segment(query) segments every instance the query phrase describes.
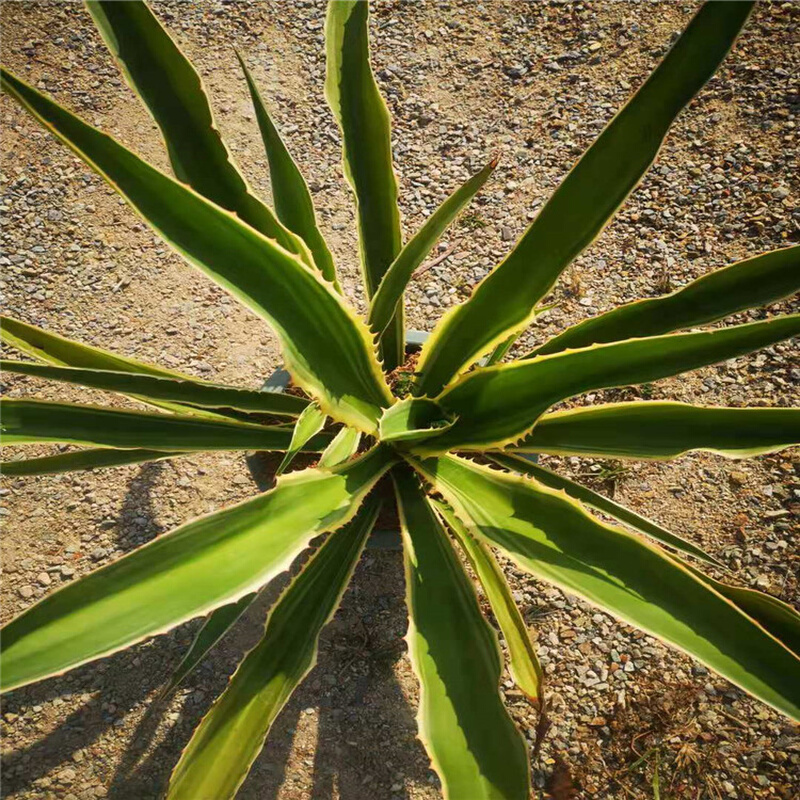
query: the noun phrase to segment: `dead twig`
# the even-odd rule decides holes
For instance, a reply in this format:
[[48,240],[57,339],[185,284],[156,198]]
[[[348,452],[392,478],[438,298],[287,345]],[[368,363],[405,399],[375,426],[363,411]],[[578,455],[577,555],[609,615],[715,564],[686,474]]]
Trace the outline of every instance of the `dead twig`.
[[542,745],[552,723],[547,713],[548,709],[547,700],[543,697],[541,701],[541,706],[539,712],[539,716],[535,730],[535,737],[532,749],[531,759],[534,761],[538,758]]
[[450,247],[443,253],[439,256],[423,264],[412,273],[412,279],[416,279],[425,273],[433,267],[441,263],[451,256],[455,249],[455,245]]

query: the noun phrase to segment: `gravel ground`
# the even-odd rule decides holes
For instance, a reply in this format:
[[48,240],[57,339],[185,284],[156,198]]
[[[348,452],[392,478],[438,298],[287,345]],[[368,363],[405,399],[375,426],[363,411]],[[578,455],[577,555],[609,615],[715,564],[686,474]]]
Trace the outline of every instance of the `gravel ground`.
[[[688,3],[385,3],[376,6],[372,22],[376,70],[392,110],[404,227],[410,233],[461,180],[498,152],[503,160],[488,188],[438,245],[449,256],[410,287],[409,322],[426,330],[502,258],[575,159],[653,66],[693,11]],[[654,772],[669,798],[793,798],[800,795],[800,739],[796,726],[679,654],[555,589],[536,583],[509,565],[507,572],[536,638],[548,678],[553,726],[534,766],[535,786],[555,797],[651,798]],[[797,97],[799,5],[761,4],[721,71],[677,123],[654,169],[607,230],[562,279],[549,301],[557,303],[519,343],[524,348],[584,317],[638,297],[658,295],[726,263],[789,243],[797,237]],[[3,284],[8,312],[59,333],[206,378],[253,387],[279,363],[276,342],[269,329],[166,249],[102,182],[3,97]],[[405,655],[402,569],[399,553],[371,551],[361,563],[340,612],[323,636],[320,663],[280,717],[240,796],[278,799],[438,798],[440,789],[415,734],[416,685]],[[203,664],[166,709],[150,704],[197,629],[197,621],[123,653],[7,696],[3,709],[3,797],[140,800],[158,797],[189,734],[258,632],[265,608],[254,610]],[[352,203],[341,178],[337,133],[322,96],[324,7],[316,3],[157,2],[157,11],[202,73],[218,110],[219,124],[255,188],[268,197],[265,160],[232,47],[243,51],[307,175],[349,297],[364,307],[357,280]],[[243,459],[230,454],[205,455],[90,474],[4,480],[2,618],[7,620],[43,595],[188,519],[258,491]],[[798,460],[796,450],[739,463],[700,453],[666,464],[546,460],[702,545],[726,564],[738,581],[796,603],[798,594]],[[165,169],[165,153],[152,123],[120,78],[84,10],[77,3],[2,3],[3,61],[22,76]],[[795,345],[784,344],[682,378],[582,399],[643,397],[768,406],[796,404],[800,362]],[[101,395],[8,375],[3,384],[15,396],[101,400]],[[506,680],[504,687],[515,718],[532,738],[536,714]],[[791,309],[789,301],[739,318],[756,318]]]

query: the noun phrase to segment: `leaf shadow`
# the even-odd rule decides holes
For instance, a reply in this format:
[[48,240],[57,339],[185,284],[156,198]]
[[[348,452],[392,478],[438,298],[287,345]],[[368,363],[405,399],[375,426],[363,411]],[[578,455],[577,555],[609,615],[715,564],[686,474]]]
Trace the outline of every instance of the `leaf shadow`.
[[[36,725],[37,709],[56,700],[73,707],[69,715],[52,730],[25,747],[4,753],[2,763],[4,797],[23,792],[56,770],[72,766],[76,772],[82,771],[77,761],[89,757],[82,752],[96,745],[116,727],[126,714],[135,712],[154,694],[165,678],[164,662],[175,647],[183,631],[179,630],[174,633],[118,653],[103,660],[85,665],[67,673],[10,693],[5,700],[4,712],[12,710],[24,719],[32,717],[32,726]],[[104,782],[101,765],[96,765],[92,771],[100,783]],[[81,702],[75,706],[72,702],[76,696]]]
[[144,463],[134,477],[130,480],[117,517],[116,531],[117,546],[126,552],[135,549],[151,540],[165,529],[156,522],[156,512],[152,498],[152,493],[165,467],[165,463],[161,461]]
[[[189,623],[166,635],[44,681],[17,690],[4,697],[4,712],[12,712],[31,724],[22,723],[23,730],[41,726],[39,707],[49,705],[73,707],[67,717],[48,733],[35,737],[31,743],[23,747],[4,752],[2,757],[3,797],[25,790],[59,767],[76,766],[83,750],[92,746],[115,727],[115,723],[147,702],[165,679],[163,664],[186,637],[185,631],[195,623]],[[118,547],[125,551],[134,549],[155,537],[161,529],[156,522],[151,493],[165,465],[160,461],[142,465],[128,484],[114,531]],[[76,695],[84,702],[74,704]]]
[[[401,785],[409,778],[418,783],[436,781],[416,734],[414,714],[396,677],[394,666],[405,650],[401,637],[406,625],[401,554],[384,551],[366,551],[335,618],[321,634],[319,661],[279,716],[237,797],[241,800],[276,800],[302,785],[302,796],[315,800],[364,800],[378,796],[400,799],[410,797]],[[155,711],[146,712],[108,790],[108,800],[127,800],[162,796],[172,769],[195,728],[233,672],[244,651],[256,643],[262,630],[266,608],[277,595],[278,585],[257,608],[251,608],[218,647],[214,649],[185,682],[179,720],[166,735],[158,735],[159,721]],[[306,720],[316,720],[316,733],[310,730]],[[203,695],[200,703],[193,702],[199,692]]]

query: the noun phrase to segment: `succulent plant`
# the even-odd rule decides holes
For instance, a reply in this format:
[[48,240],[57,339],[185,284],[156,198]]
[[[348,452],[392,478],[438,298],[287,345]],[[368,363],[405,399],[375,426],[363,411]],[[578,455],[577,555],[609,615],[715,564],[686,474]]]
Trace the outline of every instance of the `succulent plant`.
[[250,651],[195,732],[173,773],[166,795],[172,800],[234,797],[278,713],[315,662],[319,632],[334,613],[384,500],[375,485],[389,475],[401,523],[407,588],[409,656],[420,683],[418,731],[450,799],[529,798],[529,754],[498,689],[504,658],[474,592],[479,581],[507,646],[507,668],[523,693],[543,706],[543,672],[494,550],[537,578],[554,584],[689,654],[758,699],[800,719],[800,619],[795,609],[772,596],[708,577],[694,565],[714,558],[667,529],[528,458],[536,453],[661,460],[699,449],[743,458],[800,443],[800,409],[700,407],[674,402],[622,402],[552,410],[567,399],[598,389],[647,383],[751,352],[798,334],[800,315],[694,330],[730,315],[786,297],[800,289],[800,247],[787,247],[714,271],[668,295],[632,303],[583,321],[516,359],[500,363],[563,271],[596,237],[651,165],[672,122],[714,72],[747,19],[753,4],[712,2],[702,6],[661,63],[574,166],[502,263],[438,323],[414,366],[405,366],[403,293],[444,230],[491,177],[494,160],[458,188],[411,238],[403,242],[390,144],[390,117],[370,68],[366,2],[331,2],[327,18],[327,97],[342,134],[345,174],[356,200],[360,257],[369,310],[366,322],[347,306],[306,185],[241,59],[268,157],[274,209],[253,194],[219,136],[199,77],[144,2],[88,2],[88,9],[126,77],[163,132],[175,177],[168,176],[3,69],[3,89],[110,184],[170,246],[272,326],[280,341],[284,363],[301,395],[254,391],[200,380],[72,341],[12,318],[4,319],[3,340],[34,360],[2,362],[5,370],[114,392],[155,408],[147,411],[20,399],[3,400],[4,444],[62,442],[82,449],[3,463],[7,476],[113,467],[214,449],[286,452],[279,472],[290,468],[296,452],[322,453],[316,466],[283,475],[269,492],[193,520],[49,595],[7,624],[2,634],[2,684],[7,691],[72,669],[202,616],[208,619],[165,691],[171,691],[226,632],[262,589],[304,553],[308,556],[271,609],[261,641]]

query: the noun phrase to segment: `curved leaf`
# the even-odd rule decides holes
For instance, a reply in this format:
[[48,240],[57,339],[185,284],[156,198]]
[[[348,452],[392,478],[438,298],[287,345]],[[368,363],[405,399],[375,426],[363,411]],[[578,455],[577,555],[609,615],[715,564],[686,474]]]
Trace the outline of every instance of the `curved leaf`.
[[124,557],[47,596],[4,627],[0,641],[3,668],[0,676],[4,691],[53,675],[126,647],[249,594],[285,570],[315,536],[343,525],[355,514],[363,497],[394,461],[390,452],[380,447],[343,467],[329,471],[307,470],[281,478],[274,489],[242,503],[199,518],[161,536]]
[[[328,3],[326,27],[326,98],[342,131],[344,173],[355,195],[362,269],[367,296],[372,297],[401,248],[402,240],[397,199],[397,182],[392,163],[390,115],[377,87],[369,62],[368,3],[360,0],[342,0]],[[386,372],[395,369],[404,359],[403,310],[399,307],[380,342],[380,353]]]
[[492,366],[502,361],[502,360],[512,347],[519,335],[515,333],[515,334],[500,342],[492,351],[481,364],[484,366]]
[[47,379],[72,383],[88,387],[155,400],[163,400],[214,408],[228,408],[279,416],[298,416],[309,407],[308,400],[293,395],[240,389],[187,378],[176,378],[94,369],[62,367],[0,359],[0,368],[9,372],[30,375]]
[[691,565],[679,559],[682,566],[736,605],[741,611],[757,622],[795,654],[800,658],[800,612],[788,604],[771,595],[748,588],[727,584],[710,577]]
[[[2,418],[0,425],[4,445],[52,442],[115,448],[149,449],[162,451],[215,450],[285,450],[291,445],[291,428],[251,424],[242,422],[210,420],[186,416],[158,414],[94,406],[31,400],[3,399],[0,403]],[[303,446],[306,452],[319,452],[331,441],[330,435],[319,434]]]
[[713,74],[732,45],[752,9],[752,2],[709,2],[703,5],[657,68],[577,162],[506,259],[476,289],[469,301],[452,309],[443,317],[425,346],[421,355],[419,393],[434,396],[460,371],[529,323],[536,304],[544,297],[564,269],[593,241],[643,176],[654,159],[673,120]]
[[361,433],[353,428],[343,427],[336,435],[329,445],[323,452],[318,463],[318,468],[328,468],[347,461],[357,452],[361,441]]
[[440,237],[456,217],[478,192],[497,166],[498,158],[493,158],[485,167],[466,181],[445,200],[428,219],[419,230],[405,245],[384,275],[372,299],[369,311],[368,324],[375,334],[381,335],[390,323],[398,306],[402,301],[404,291],[416,268],[421,264]]
[[800,659],[742,612],[737,607],[671,557],[638,537],[594,519],[572,500],[531,480],[505,474],[453,456],[414,464],[453,507],[472,535],[500,548],[532,575],[561,587],[696,658],[749,693],[794,719],[800,719]]
[[509,650],[509,670],[515,683],[531,700],[540,702],[542,698],[543,673],[524,620],[514,600],[509,586],[502,571],[489,547],[472,536],[451,509],[444,502],[428,499],[458,540],[471,566],[480,581]]
[[379,423],[380,440],[395,443],[423,439],[430,436],[431,431],[442,431],[450,428],[454,423],[453,417],[449,415],[434,401],[423,398],[406,398],[397,402],[384,412]]
[[183,658],[171,675],[167,683],[159,694],[159,699],[170,697],[180,685],[233,626],[252,603],[258,593],[254,592],[241,597],[238,601],[217,608],[209,614]]
[[138,94],[162,132],[174,172],[177,178],[217,205],[237,214],[242,220],[312,266],[313,262],[302,241],[280,223],[270,209],[253,195],[237,168],[219,133],[200,77],[145,3],[133,0],[120,3],[113,0],[87,0],[86,5],[101,35],[131,88]]
[[[500,362],[510,350],[522,332],[520,331],[513,334],[508,338],[500,342],[488,356],[478,362],[479,366],[491,366]],[[536,307],[533,312],[532,319],[534,319],[541,314],[558,306],[558,302]]]
[[601,343],[651,336],[702,325],[746,309],[769,304],[800,290],[800,245],[763,254],[711,272],[666,296],[642,300],[627,304],[599,316],[588,319],[571,327],[523,357],[528,358]]
[[560,411],[543,416],[530,434],[513,448],[519,452],[539,452],[646,459],[670,459],[693,450],[705,450],[729,457],[740,458],[776,451],[800,443],[800,408],[749,408],[699,407],[677,402],[648,401],[610,404]]
[[419,445],[421,452],[443,452],[447,450],[497,448],[516,441],[531,428],[542,413],[555,404],[569,397],[595,389],[643,383],[667,377],[738,356],[800,334],[800,314],[705,332],[667,335],[601,345],[474,370],[436,399],[439,404],[457,417],[455,424],[441,435]]
[[[35,359],[52,365],[91,370],[101,370],[159,377],[179,381],[200,382],[196,378],[173,370],[169,370],[66,338],[13,318],[0,315],[0,338],[4,343],[17,349]],[[175,413],[219,420],[236,419],[251,421],[246,412],[239,412],[229,408],[211,409],[163,400],[157,400],[136,395],[126,395],[134,400]]]
[[[482,359],[477,363],[481,366],[491,366],[500,362],[510,350],[518,338],[522,331],[513,334],[509,337],[498,344],[489,355]],[[551,304],[535,307],[532,318],[534,319],[544,312],[552,309],[558,306],[558,303],[551,303]]]
[[[190,376],[123,356],[69,339],[11,317],[0,316],[0,337],[3,342],[38,360],[54,365],[114,371],[157,376],[179,380],[193,380]],[[133,396],[136,400],[177,413],[201,415],[220,419],[223,414],[196,409],[164,401],[149,401],[144,398]]]
[[529,800],[530,780],[527,749],[500,697],[501,656],[496,637],[483,617],[473,586],[412,472],[396,470],[392,472],[403,534],[409,626],[406,637],[411,661],[421,685],[417,719],[419,734],[441,779],[445,800]]
[[100,448],[59,454],[51,456],[0,462],[0,474],[7,476],[26,476],[63,473],[68,472],[98,469],[172,458],[187,454],[180,451],[166,452],[153,450],[133,449],[120,450],[108,448]]
[[170,245],[248,307],[269,321],[280,337],[285,362],[296,382],[311,393],[332,417],[374,433],[381,408],[392,402],[375,357],[367,328],[343,302],[330,285],[320,279],[296,257],[188,187],[157,171],[111,138],[89,126],[3,69],[3,88],[111,184]]
[[290,444],[281,463],[276,471],[276,475],[281,475],[305,445],[311,439],[322,431],[326,421],[326,415],[315,405],[309,405],[299,417],[294,427]]
[[549,488],[565,492],[568,496],[625,524],[675,549],[717,566],[723,565],[699,547],[671,532],[654,522],[586,487],[533,463],[527,459],[504,453],[489,453],[490,459],[501,467],[517,473],[530,476]]
[[303,240],[311,252],[315,268],[341,292],[332,255],[318,227],[313,202],[307,185],[298,167],[292,158],[270,116],[253,79],[238,50],[236,54],[244,73],[269,163],[269,169],[273,200],[278,218],[287,228]]
[[165,800],[194,800],[207,797],[216,800],[232,800],[263,745],[272,723],[294,690],[316,663],[319,634],[336,611],[380,509],[380,501],[368,500],[351,523],[328,538],[281,595],[268,618],[263,639],[247,655],[232,677],[227,688],[198,726],[172,774]]
[[191,376],[169,370],[75,341],[14,318],[3,315],[0,319],[0,337],[2,341],[35,359],[59,366],[63,366],[150,375],[183,380],[192,380]]

